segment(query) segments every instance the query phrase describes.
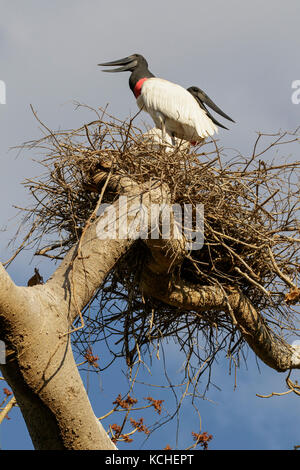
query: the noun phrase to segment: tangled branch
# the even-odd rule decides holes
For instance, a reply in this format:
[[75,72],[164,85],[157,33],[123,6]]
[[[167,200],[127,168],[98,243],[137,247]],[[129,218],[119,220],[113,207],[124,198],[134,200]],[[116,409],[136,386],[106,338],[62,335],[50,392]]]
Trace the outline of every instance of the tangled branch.
[[[40,141],[27,143],[28,150],[37,149],[45,154],[41,163],[46,172],[42,177],[25,181],[25,185],[33,196],[35,203],[31,208],[22,208],[25,214],[22,223],[30,226],[20,248],[33,247],[36,255],[59,261],[80,238],[87,221],[97,206],[100,194],[104,203],[113,203],[120,195],[117,180],[126,177],[141,187],[151,180],[158,180],[169,188],[171,204],[196,206],[203,203],[205,210],[204,230],[205,242],[202,249],[187,252],[174,263],[171,258],[172,270],[156,283],[153,268],[155,262],[154,247],[146,241],[138,240],[127,254],[108,275],[105,284],[82,313],[88,327],[74,335],[75,344],[81,352],[100,339],[105,341],[113,357],[125,357],[130,368],[145,352],[158,351],[160,342],[165,338],[174,338],[186,355],[186,369],[190,382],[196,385],[201,374],[211,366],[218,352],[224,348],[230,357],[238,357],[243,348],[245,338],[237,326],[236,313],[227,300],[232,292],[238,292],[258,312],[263,313],[265,323],[280,342],[288,335],[297,335],[296,311],[293,307],[300,300],[299,281],[300,264],[299,259],[299,162],[278,163],[275,159],[275,151],[283,146],[299,142],[299,130],[271,135],[258,134],[251,156],[238,155],[229,159],[213,140],[192,149],[176,147],[171,152],[150,143],[143,138],[142,131],[134,126],[133,122],[107,121],[103,114],[97,113],[97,119],[75,130],[48,133]],[[169,295],[175,285],[182,285],[184,291],[190,286],[199,293],[202,287],[217,289],[224,297],[219,307],[214,302],[199,309],[193,303],[191,289],[188,302],[182,298],[171,303]],[[158,293],[160,284],[161,290],[166,286],[168,297]],[[155,285],[156,292],[149,289]]]

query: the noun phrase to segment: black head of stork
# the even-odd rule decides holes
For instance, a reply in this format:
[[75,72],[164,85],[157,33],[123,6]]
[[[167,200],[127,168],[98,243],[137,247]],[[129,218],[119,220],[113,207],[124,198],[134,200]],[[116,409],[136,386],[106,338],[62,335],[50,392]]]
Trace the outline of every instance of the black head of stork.
[[120,67],[113,69],[105,70],[103,71],[111,73],[128,71],[132,73],[131,74],[129,80],[129,85],[136,97],[137,92],[135,91],[137,83],[144,79],[147,79],[155,76],[148,70],[148,63],[142,55],[138,54],[133,54],[129,56],[118,60],[102,63],[97,65],[102,66],[116,66],[120,65]]

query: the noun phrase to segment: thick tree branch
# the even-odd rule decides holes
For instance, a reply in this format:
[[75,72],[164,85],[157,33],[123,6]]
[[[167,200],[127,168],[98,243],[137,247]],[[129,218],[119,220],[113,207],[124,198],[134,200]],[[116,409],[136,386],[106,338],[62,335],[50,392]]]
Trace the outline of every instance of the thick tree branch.
[[160,275],[156,275],[149,270],[144,272],[141,288],[145,294],[153,297],[165,303],[179,308],[183,310],[193,310],[199,312],[209,311],[210,309],[228,312],[236,323],[236,325],[249,345],[261,360],[274,369],[281,372],[291,368],[300,368],[300,348],[294,347],[288,344],[280,338],[276,336],[267,324],[263,317],[257,312],[245,295],[234,289],[227,290],[227,293],[222,287],[193,285],[181,280],[174,281],[171,277],[164,274]]
[[300,368],[300,348],[296,346],[291,346],[282,339],[275,335],[262,316],[254,307],[246,296],[237,289],[231,287],[225,288],[221,286],[207,286],[192,284],[185,281],[174,275],[176,266],[181,260],[184,253],[184,247],[175,240],[170,240],[166,243],[159,240],[154,241],[150,240],[146,242],[151,251],[152,256],[143,272],[141,283],[141,288],[144,294],[155,298],[167,304],[183,310],[193,310],[199,312],[214,310],[227,312],[249,345],[259,358],[269,366],[278,371],[283,371],[293,368]]
[[[13,315],[16,305],[16,299],[21,300],[21,289],[17,287],[10,277],[6,270],[0,262],[0,311],[10,311]],[[0,332],[0,340],[1,338],[1,330]]]
[[[30,287],[17,287],[1,266],[0,276],[0,331],[11,353],[6,364],[2,366],[3,375],[11,387],[21,409],[29,431],[36,449],[115,449],[114,445],[108,437],[100,423],[96,420],[73,357],[68,332],[73,321],[103,282],[117,261],[130,247],[134,240],[101,240],[97,235],[97,220],[88,225],[78,245],[71,250],[47,284]],[[151,184],[144,188],[132,185],[130,181],[121,181],[124,193],[129,192],[130,197],[148,207],[150,203],[164,198],[164,189],[156,183]],[[129,219],[136,217],[134,213]]]
[[[58,298],[61,306],[67,309],[71,324],[82,309],[92,297],[95,292],[102,284],[108,274],[117,262],[127,251],[133,243],[135,239],[118,239],[119,221],[121,230],[124,223],[120,211],[119,200],[113,205],[116,216],[116,235],[114,239],[101,240],[97,234],[98,219],[87,225],[79,242],[66,256],[59,267],[43,287],[54,297]],[[152,181],[142,187],[134,183],[127,177],[111,179],[115,189],[122,195],[128,197],[128,207],[141,204],[148,209],[151,203],[160,203],[168,200],[169,195],[166,187],[156,181]],[[136,212],[126,215],[128,227],[136,217]]]

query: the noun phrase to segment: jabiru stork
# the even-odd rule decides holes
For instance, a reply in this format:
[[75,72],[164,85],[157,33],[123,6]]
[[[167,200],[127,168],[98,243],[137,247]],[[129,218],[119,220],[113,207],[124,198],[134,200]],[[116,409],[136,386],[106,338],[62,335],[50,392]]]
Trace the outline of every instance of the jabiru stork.
[[127,57],[113,61],[97,64],[101,66],[121,66],[115,69],[103,70],[111,73],[127,71],[131,72],[129,80],[129,85],[136,98],[138,107],[150,114],[157,128],[161,129],[163,141],[167,133],[172,139],[176,138],[195,143],[203,141],[206,137],[211,136],[218,131],[217,126],[224,127],[209,112],[206,108],[206,105],[219,114],[233,122],[235,122],[215,105],[211,99],[201,90],[194,86],[186,89],[179,85],[161,78],[157,78],[149,71],[146,59],[141,54],[134,54]]

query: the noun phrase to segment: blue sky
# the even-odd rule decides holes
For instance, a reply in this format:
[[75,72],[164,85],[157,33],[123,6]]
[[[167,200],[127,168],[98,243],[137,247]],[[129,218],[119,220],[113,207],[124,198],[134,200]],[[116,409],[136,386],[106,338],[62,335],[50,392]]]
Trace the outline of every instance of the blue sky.
[[[87,110],[75,110],[74,101],[95,107],[108,105],[110,113],[124,119],[137,112],[135,100],[128,87],[128,74],[104,75],[96,64],[138,52],[146,56],[152,73],[186,86],[198,85],[227,113],[235,119],[236,125],[230,125],[230,131],[220,130],[219,139],[229,158],[235,148],[247,155],[253,146],[257,131],[276,132],[280,129],[293,131],[299,124],[300,105],[292,104],[292,82],[300,79],[299,60],[299,29],[300,3],[296,0],[279,1],[275,0],[244,2],[236,0],[188,1],[169,0],[144,3],[134,0],[129,2],[90,0],[86,2],[75,0],[40,2],[36,0],[6,2],[0,0],[0,79],[6,83],[6,104],[0,104],[0,147],[1,169],[0,229],[7,229],[1,233],[0,258],[3,262],[12,254],[7,245],[17,226],[15,206],[28,205],[30,199],[21,183],[26,178],[40,174],[41,168],[32,160],[39,156],[30,152],[19,153],[8,149],[42,135],[30,109],[31,103],[40,117],[51,129],[78,127],[92,117]],[[228,361],[222,356],[214,370],[214,381],[223,391],[211,387],[205,400],[197,402],[202,421],[202,430],[214,435],[210,449],[289,449],[300,443],[298,410],[299,398],[290,395],[266,399],[256,398],[256,393],[266,394],[285,390],[284,374],[279,374],[260,363],[260,373],[257,368],[253,353],[249,351],[248,370],[243,364],[238,371],[238,387],[234,391],[234,378],[228,374]],[[125,364],[118,364],[114,369],[90,378],[90,397],[98,417],[107,410],[122,382],[126,388],[126,379],[120,370]],[[28,449],[31,444],[18,410],[0,427],[0,446],[5,449]],[[37,265],[45,279],[55,267],[42,259],[31,261],[31,253],[23,253],[8,270],[17,284],[24,285]],[[190,431],[198,431],[198,417],[194,409],[185,405],[182,410],[178,441],[180,449],[190,444]],[[172,424],[160,429],[144,444],[145,448],[161,448],[168,443],[175,447],[176,425]],[[172,376],[176,382],[183,359],[173,343],[164,347]],[[158,384],[162,382],[162,361],[154,361],[152,375],[144,373],[145,382]],[[269,156],[281,160],[299,160],[298,146]],[[165,400],[171,408],[173,398],[170,394]],[[143,443],[140,436],[131,448]],[[148,396],[149,385],[140,395]],[[297,371],[293,378],[300,378]]]

